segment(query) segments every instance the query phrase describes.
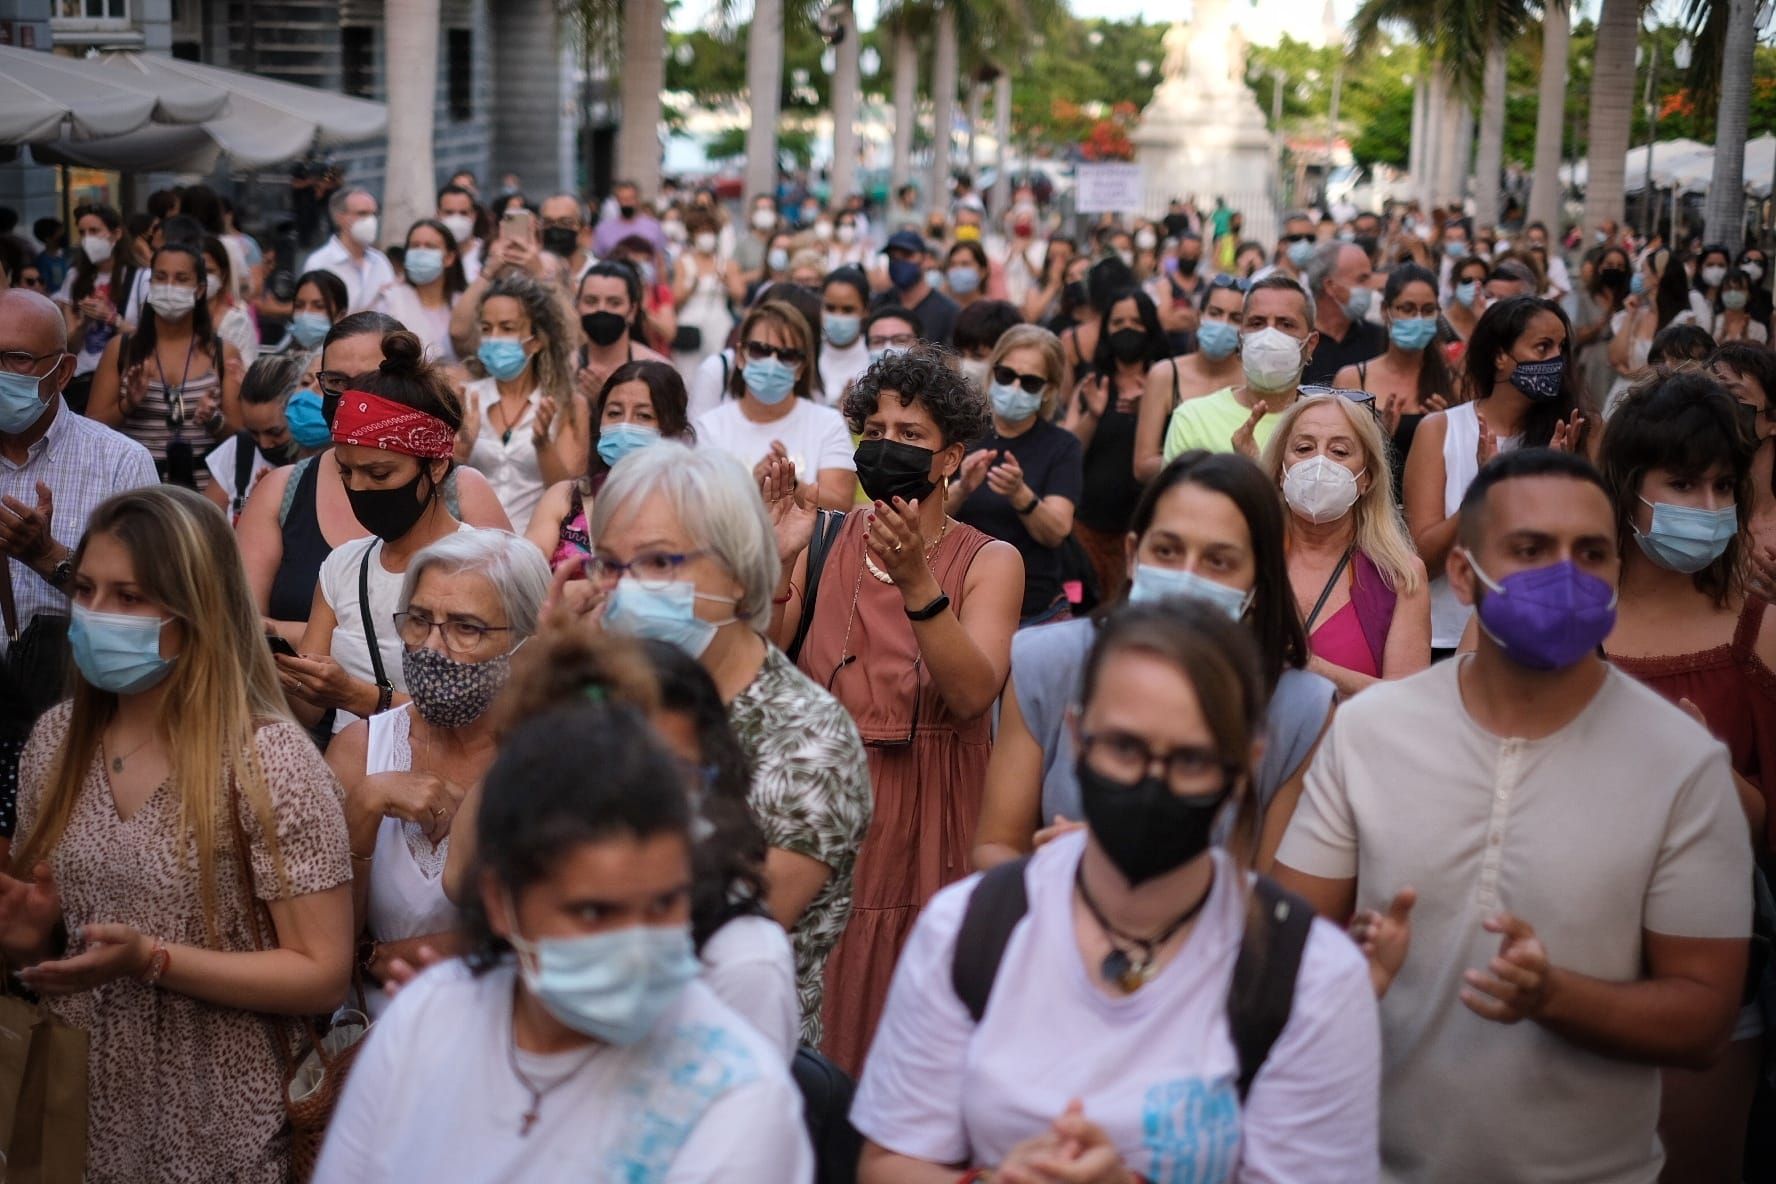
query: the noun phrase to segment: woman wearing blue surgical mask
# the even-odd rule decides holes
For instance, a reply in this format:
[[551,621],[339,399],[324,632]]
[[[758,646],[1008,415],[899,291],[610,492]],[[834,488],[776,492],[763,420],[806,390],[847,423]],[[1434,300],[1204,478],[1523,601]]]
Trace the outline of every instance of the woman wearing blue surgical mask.
[[447,536],[418,553],[409,565],[389,628],[399,636],[408,703],[348,726],[328,747],[325,758],[341,782],[354,866],[354,934],[359,940],[358,965],[372,1019],[387,1005],[381,987],[395,959],[416,961],[422,945],[449,956],[458,953],[455,907],[447,896],[442,875],[460,805],[494,760],[497,730],[492,706],[509,678],[514,654],[535,632],[550,573],[529,543],[504,531],[469,531]]
[[[1622,563],[1616,622],[1603,647],[1613,663],[1692,715],[1727,746],[1756,856],[1766,861],[1775,849],[1769,803],[1776,780],[1776,619],[1765,600],[1746,591],[1741,573],[1747,540],[1740,517],[1750,507],[1752,442],[1743,431],[1740,405],[1704,373],[1675,373],[1631,393],[1619,406],[1605,433],[1599,461],[1617,511]],[[1660,1133],[1670,1179],[1737,1179],[1742,1173],[1741,1148],[1762,1054],[1762,1020],[1755,1005],[1746,1009],[1723,1056],[1704,1073],[1666,1071]]]
[[[1490,268],[1486,261],[1477,257],[1470,257],[1457,262],[1451,270],[1448,289],[1450,298],[1443,310],[1444,319],[1458,343],[1465,343],[1473,333],[1486,306],[1484,288]],[[1452,361],[1460,357],[1460,350],[1454,350],[1451,355]]]
[[[225,440],[204,458],[212,480],[205,495],[230,515],[230,523],[237,523],[252,489],[266,473],[322,451],[331,438],[305,426],[303,416],[310,411],[319,420],[319,395],[303,386],[310,369],[309,358],[298,354],[267,355],[255,361],[241,381],[241,412],[244,429]],[[289,415],[291,400],[300,394],[294,422]]]
[[1405,264],[1392,270],[1382,293],[1383,317],[1389,336],[1389,347],[1380,357],[1341,368],[1332,385],[1337,389],[1369,392],[1375,396],[1375,405],[1391,440],[1390,464],[1395,497],[1403,490],[1406,459],[1418,427],[1426,415],[1460,401],[1462,393],[1442,350],[1441,310],[1437,299],[1435,278],[1428,270]]
[[1705,330],[1716,344],[1735,342],[1749,342],[1762,345],[1768,341],[1768,326],[1754,319],[1749,310],[1751,295],[1751,281],[1744,272],[1735,269],[1727,272],[1716,291],[1712,308],[1704,315],[1692,309],[1679,314],[1672,323],[1695,325]]
[[575,608],[598,612],[605,631],[671,643],[698,660],[712,676],[753,770],[751,802],[770,849],[765,860],[767,906],[795,944],[803,1043],[820,1045],[824,966],[850,915],[854,864],[872,812],[869,773],[857,727],[834,696],[803,674],[767,639],[783,569],[780,539],[759,493],[759,479],[732,457],[715,449],[663,442],[630,455],[613,470],[593,508],[594,557],[583,566],[589,580],[567,583],[562,600]]
[[320,349],[333,325],[345,316],[349,303],[349,297],[343,281],[331,271],[318,270],[305,273],[297,280],[283,351],[306,354]]
[[1133,465],[1135,479],[1148,482],[1164,467],[1163,440],[1173,412],[1182,401],[1245,384],[1238,347],[1244,300],[1241,283],[1223,275],[1203,285],[1195,350],[1151,368],[1139,409]]
[[354,1067],[315,1173],[317,1184],[392,1182],[423,1175],[474,1182],[535,1176],[544,1164],[616,1165],[634,1179],[731,1179],[810,1184],[814,1167],[795,1086],[781,1055],[701,982],[692,934],[693,816],[683,763],[651,735],[643,713],[580,696],[518,723],[505,734],[477,814],[479,872],[463,920],[466,960],[436,969],[403,988]]
[[1416,432],[1406,468],[1403,502],[1406,523],[1432,580],[1433,658],[1452,655],[1473,613],[1448,584],[1443,568],[1456,539],[1461,497],[1481,466],[1496,453],[1520,447],[1551,447],[1578,452],[1588,423],[1580,413],[1570,324],[1557,302],[1522,295],[1493,304],[1483,314],[1466,346],[1464,377],[1470,400],[1427,414]]
[[1691,289],[1683,257],[1666,248],[1646,251],[1633,275],[1630,295],[1613,321],[1613,334],[1607,352],[1616,376],[1605,398],[1604,415],[1627,392],[1632,383],[1647,375],[1652,345],[1658,334],[1688,311],[1696,309],[1693,301],[1702,297]]
[[731,297],[745,294],[737,263],[721,247],[720,222],[709,209],[695,205],[685,211],[684,222],[689,242],[679,251],[674,268],[673,295],[679,332],[673,348],[673,363],[686,375],[693,374],[704,360],[722,350],[735,321],[728,304]]
[[420,337],[430,359],[451,363],[458,359],[448,331],[452,310],[468,283],[460,259],[459,248],[449,229],[440,220],[420,219],[409,229],[402,264],[403,280],[383,290],[377,307]]
[[585,476],[560,482],[546,491],[532,516],[526,536],[556,567],[591,554],[589,524],[592,504],[614,466],[630,454],[667,438],[693,444],[697,438],[687,418],[685,386],[677,371],[663,362],[639,361],[620,367],[606,383],[592,409],[592,429]]
[[93,379],[106,346],[125,324],[123,313],[136,280],[136,244],[117,209],[108,205],[77,205],[74,232],[69,245],[72,263],[62,287],[53,297],[64,313],[68,328],[68,350],[77,356],[76,375],[63,394],[76,411],[85,408]]
[[950,249],[946,260],[943,289],[958,306],[964,308],[977,301],[988,298],[988,288],[991,272],[986,251],[978,240],[957,242]]
[[463,390],[464,420],[457,441],[457,461],[480,471],[489,481],[513,525],[527,525],[545,488],[581,472],[586,452],[587,401],[575,388],[571,339],[557,288],[519,273],[509,273],[496,279],[481,297],[479,363],[486,376],[468,383]]
[[1018,325],[1002,334],[989,359],[987,393],[992,413],[992,432],[975,442],[947,486],[948,512],[959,521],[1015,546],[1024,559],[1025,579],[1019,625],[1041,624],[1065,618],[1071,612],[1062,553],[1073,528],[1076,507],[1083,495],[1083,449],[1077,437],[1054,422],[1055,409],[1071,388],[1072,372],[1059,337],[1037,326]]
[[[1272,481],[1253,462],[1237,454],[1189,451],[1172,460],[1148,486],[1134,512],[1127,541],[1130,604],[1181,598],[1199,600],[1246,624],[1257,640],[1267,698],[1265,747],[1252,784],[1263,828],[1256,866],[1267,868],[1300,796],[1307,766],[1330,719],[1336,690],[1330,681],[1306,670],[1310,651],[1287,568],[1283,503]],[[1096,617],[1020,632],[1013,641],[1011,670],[988,774],[974,860],[983,869],[1027,853],[1080,824],[1083,817],[1074,740],[1066,721],[1100,623]]]
[[871,363],[870,351],[863,329],[864,318],[868,315],[870,294],[867,276],[860,267],[841,267],[827,275],[821,289],[822,324],[820,328],[819,371],[825,401],[837,406],[850,385]]
[[840,412],[813,399],[813,386],[817,368],[817,340],[807,318],[789,302],[768,299],[751,309],[742,321],[723,402],[695,418],[699,446],[724,450],[756,473],[768,457],[786,457],[794,466],[803,501],[829,509],[850,509],[856,493],[856,471],[851,438]]
[[[291,1174],[282,1041],[298,1028],[289,1017],[330,1013],[346,999],[351,968],[351,863],[336,784],[307,735],[291,720],[225,516],[193,491],[159,485],[116,496],[97,506],[73,558],[70,700],[41,717],[20,762],[19,826],[0,888],[7,915],[0,942],[8,967],[62,1021],[87,1034],[90,1077],[81,1094],[90,1126],[85,1165],[89,1178],[279,1181]],[[161,1121],[167,1114],[201,1115],[201,1124]]]

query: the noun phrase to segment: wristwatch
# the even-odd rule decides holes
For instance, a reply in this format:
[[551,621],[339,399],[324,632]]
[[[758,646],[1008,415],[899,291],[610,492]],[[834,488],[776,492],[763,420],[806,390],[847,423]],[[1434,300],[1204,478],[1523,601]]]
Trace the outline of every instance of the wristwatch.
[[905,614],[909,620],[915,622],[927,621],[936,617],[951,605],[950,597],[946,594],[941,594],[929,604],[919,610],[907,609]]
[[46,580],[52,587],[59,591],[65,592],[67,587],[71,582],[73,574],[72,553],[70,552],[53,567]]

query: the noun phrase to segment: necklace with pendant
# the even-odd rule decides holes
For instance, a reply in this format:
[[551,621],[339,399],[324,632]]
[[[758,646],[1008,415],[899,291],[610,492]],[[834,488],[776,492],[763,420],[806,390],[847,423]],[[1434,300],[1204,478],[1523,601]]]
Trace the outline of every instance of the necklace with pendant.
[[113,774],[121,775],[124,771],[126,760],[151,743],[155,737],[151,732],[149,737],[127,752],[122,754],[112,756],[109,763]]
[[[869,553],[867,533],[864,542],[864,564],[870,575],[879,582],[886,585],[892,585],[894,581],[892,576],[880,568]],[[938,537],[927,544],[925,548],[925,557],[928,562],[947,535],[950,520],[946,517]]]
[[544,1098],[576,1077],[601,1050],[601,1046],[595,1045],[577,1065],[561,1078],[545,1086],[538,1086],[519,1068],[516,1043],[516,1016],[510,1024],[510,1038],[507,1049],[510,1067],[516,1079],[529,1095],[529,1103],[521,1119],[520,1136],[526,1138],[540,1118],[540,1107]]
[[1158,974],[1155,964],[1157,952],[1186,925],[1196,918],[1208,902],[1213,886],[1212,881],[1199,900],[1157,934],[1149,938],[1129,934],[1118,929],[1107,919],[1084,885],[1082,860],[1075,874],[1076,887],[1087,910],[1111,944],[1112,949],[1100,965],[1100,976],[1127,994],[1132,994]]

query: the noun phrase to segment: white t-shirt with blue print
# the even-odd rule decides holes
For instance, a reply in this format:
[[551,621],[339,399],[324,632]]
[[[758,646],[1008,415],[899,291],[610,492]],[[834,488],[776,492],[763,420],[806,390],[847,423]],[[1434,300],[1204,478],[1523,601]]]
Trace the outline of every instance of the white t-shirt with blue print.
[[525,1076],[546,1090],[530,1133],[520,1133],[531,1096],[511,1069],[511,1019],[515,969],[510,963],[475,978],[455,960],[429,971],[401,991],[366,1039],[338,1105],[314,1179],[319,1184],[357,1184],[425,1180],[483,1184],[494,1182],[610,1181],[625,1184],[810,1184],[814,1169],[798,1094],[782,1055],[698,980],[691,983],[645,1039],[627,1048],[606,1046],[546,1055],[519,1053]]
[[1365,961],[1346,936],[1325,921],[1315,921],[1304,955],[1290,1020],[1257,1078],[1242,1110],[1237,1095],[1237,1058],[1224,1009],[1245,915],[1233,863],[1219,851],[1212,897],[1183,946],[1154,979],[1132,995],[1113,997],[1097,987],[1074,939],[1073,882],[1086,834],[1078,831],[1043,846],[1026,871],[1031,907],[1006,947],[986,1014],[977,1028],[953,990],[951,970],[956,937],[974,878],[941,891],[926,907],[902,955],[851,1113],[863,1135],[890,1151],[938,1163],[995,1167],[1016,1144],[1045,1132],[1073,1098],[1082,1099],[1085,1117],[1105,1128],[1129,1168],[1157,1184],[1346,1184],[1378,1177],[1379,1035],[1376,1006]]

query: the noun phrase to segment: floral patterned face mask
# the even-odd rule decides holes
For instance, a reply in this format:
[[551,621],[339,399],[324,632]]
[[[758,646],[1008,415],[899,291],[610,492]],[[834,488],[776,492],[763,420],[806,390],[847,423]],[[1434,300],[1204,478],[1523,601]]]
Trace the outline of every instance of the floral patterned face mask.
[[402,654],[402,669],[408,692],[418,712],[429,725],[441,728],[456,728],[468,725],[484,714],[508,678],[513,651],[479,663],[457,662],[441,651],[424,647],[417,649],[405,649]]

